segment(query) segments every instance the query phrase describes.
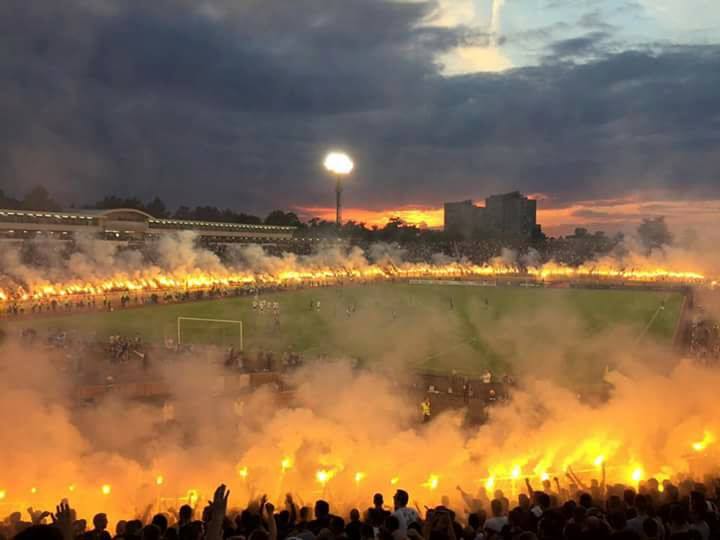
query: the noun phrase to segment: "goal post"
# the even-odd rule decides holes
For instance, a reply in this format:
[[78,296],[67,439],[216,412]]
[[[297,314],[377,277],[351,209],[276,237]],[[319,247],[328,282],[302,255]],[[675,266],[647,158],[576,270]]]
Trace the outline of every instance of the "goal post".
[[240,320],[233,320],[191,317],[177,317],[177,344],[181,345],[187,342],[186,329],[189,324],[196,323],[200,323],[208,329],[215,327],[220,328],[231,329],[226,335],[230,336],[237,344],[240,351],[244,351],[244,343],[243,322]]

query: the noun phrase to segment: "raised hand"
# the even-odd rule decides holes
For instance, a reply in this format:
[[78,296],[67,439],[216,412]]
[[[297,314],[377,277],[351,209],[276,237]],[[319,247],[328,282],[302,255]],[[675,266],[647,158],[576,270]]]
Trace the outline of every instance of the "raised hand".
[[213,518],[216,516],[220,516],[220,519],[224,519],[227,511],[227,505],[230,492],[229,491],[224,484],[221,484],[215,491],[211,505]]
[[59,528],[62,533],[64,540],[73,540],[73,522],[72,511],[67,500],[63,500],[56,508],[56,513],[50,515],[54,524]]
[[222,526],[227,510],[228,499],[230,492],[223,483],[214,492],[213,500],[210,504],[210,520],[207,526],[206,540],[222,540]]
[[36,511],[32,513],[31,512],[31,517],[33,525],[37,525],[41,524],[43,520],[47,517],[53,515],[48,511]]
[[275,507],[271,502],[267,501],[267,497],[263,495],[261,510],[261,516],[267,528],[269,535],[269,540],[277,540],[277,527],[274,516]]

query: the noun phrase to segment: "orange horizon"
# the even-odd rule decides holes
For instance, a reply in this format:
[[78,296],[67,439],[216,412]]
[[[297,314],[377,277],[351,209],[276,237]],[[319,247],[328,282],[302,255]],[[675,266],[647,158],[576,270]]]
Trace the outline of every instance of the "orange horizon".
[[[705,226],[720,219],[720,200],[683,201],[659,199],[649,200],[633,196],[624,199],[596,201],[578,201],[566,207],[556,208],[538,208],[538,221],[545,231],[555,234],[569,234],[577,227],[592,227],[598,230],[618,231],[640,223],[646,217],[665,216],[670,224],[677,227]],[[343,213],[344,221],[353,221],[370,226],[383,227],[392,217],[397,217],[407,223],[424,228],[439,229],[443,227],[444,219],[444,211],[442,206],[437,207],[428,205],[407,205],[394,208],[379,209],[353,208],[344,208]],[[335,207],[296,207],[296,211],[306,218],[316,217],[330,221],[335,220]],[[532,198],[537,199],[540,203],[551,198],[541,194],[535,194]]]

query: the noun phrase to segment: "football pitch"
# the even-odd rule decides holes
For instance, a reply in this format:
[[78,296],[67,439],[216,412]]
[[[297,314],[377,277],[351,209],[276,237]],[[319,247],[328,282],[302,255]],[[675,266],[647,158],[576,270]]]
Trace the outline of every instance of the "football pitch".
[[[317,288],[262,294],[260,300],[279,304],[279,318],[270,306],[261,311],[253,307],[254,297],[248,296],[136,308],[106,312],[28,319],[1,323],[9,334],[30,327],[43,331],[58,329],[84,335],[94,334],[102,339],[110,335],[140,336],[147,342],[161,342],[166,338],[177,338],[177,317],[235,320],[243,321],[244,349],[250,353],[257,350],[296,351],[311,357],[346,357],[362,362],[410,365],[420,370],[476,374],[488,368],[499,374],[521,363],[545,361],[549,355],[567,364],[569,371],[594,372],[601,368],[608,343],[629,344],[651,341],[662,346],[670,346],[684,299],[680,293],[632,290],[563,289],[383,283]],[[239,325],[195,323],[191,321],[183,326],[183,342],[237,345],[239,341]]]

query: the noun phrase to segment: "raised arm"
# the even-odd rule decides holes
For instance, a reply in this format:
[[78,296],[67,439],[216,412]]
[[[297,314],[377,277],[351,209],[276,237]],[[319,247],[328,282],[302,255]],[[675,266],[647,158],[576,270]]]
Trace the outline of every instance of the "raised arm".
[[530,481],[529,478],[525,478],[525,482],[527,491],[530,498],[532,500],[534,496],[534,491]]
[[286,494],[286,508],[289,512],[290,515],[289,522],[291,526],[295,524],[297,520],[298,514],[297,506],[295,504],[291,493]]
[[143,513],[140,517],[141,522],[145,525],[149,523],[151,518],[154,503],[149,503],[146,507]]
[[264,521],[268,531],[269,535],[269,540],[277,540],[278,536],[277,529],[277,525],[275,521],[274,514],[274,507],[271,502],[266,502],[261,509],[261,516]]
[[464,491],[458,484],[457,489],[461,496],[466,506],[466,510],[470,513],[475,505],[475,501],[473,497]]
[[569,478],[581,489],[585,491],[589,490],[588,486],[583,483],[575,474],[570,466],[568,466],[567,473],[568,478]]
[[56,508],[56,513],[50,515],[54,523],[60,530],[64,540],[74,540],[72,511],[67,500],[63,500]]
[[229,492],[223,483],[216,489],[211,506],[211,513],[210,520],[208,524],[205,539],[208,540],[223,540],[223,535],[222,526],[226,515]]

